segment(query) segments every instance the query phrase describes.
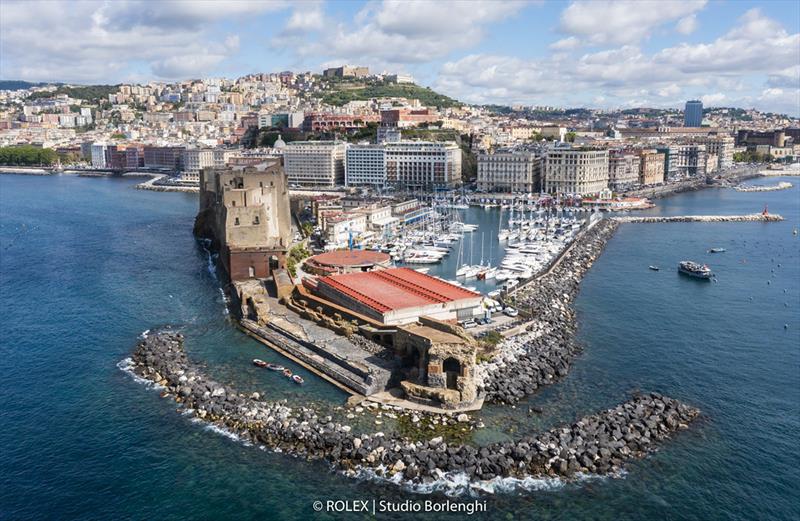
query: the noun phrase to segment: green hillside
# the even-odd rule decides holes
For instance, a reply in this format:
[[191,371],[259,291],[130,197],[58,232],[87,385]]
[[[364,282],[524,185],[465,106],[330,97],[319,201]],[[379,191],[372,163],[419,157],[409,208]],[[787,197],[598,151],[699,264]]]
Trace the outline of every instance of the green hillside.
[[419,86],[415,84],[399,84],[382,82],[364,83],[341,81],[328,81],[328,89],[317,94],[324,103],[337,106],[341,106],[351,101],[362,100],[368,100],[372,98],[391,97],[402,97],[412,99],[418,99],[423,105],[444,108],[460,106],[460,102],[449,97],[438,93],[429,88]]

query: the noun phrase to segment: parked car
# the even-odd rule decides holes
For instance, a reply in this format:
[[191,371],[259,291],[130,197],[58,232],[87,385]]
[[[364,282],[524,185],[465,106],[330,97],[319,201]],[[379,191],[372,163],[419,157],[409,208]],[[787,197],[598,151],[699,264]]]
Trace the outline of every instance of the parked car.
[[510,317],[514,317],[518,316],[519,312],[514,308],[510,306],[506,307],[503,311],[503,313]]
[[470,319],[471,320],[467,320],[462,323],[462,327],[466,329],[469,329],[477,327],[477,323],[474,320]]

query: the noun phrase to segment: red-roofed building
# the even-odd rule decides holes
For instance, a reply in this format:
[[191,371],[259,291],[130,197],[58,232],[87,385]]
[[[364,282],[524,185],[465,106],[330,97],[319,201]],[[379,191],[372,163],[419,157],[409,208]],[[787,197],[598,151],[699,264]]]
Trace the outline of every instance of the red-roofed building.
[[465,320],[474,316],[477,312],[483,297],[479,294],[408,268],[393,268],[384,270],[334,275],[320,278],[312,290],[320,296],[341,306],[384,323],[393,325],[415,323],[421,315],[444,321]]

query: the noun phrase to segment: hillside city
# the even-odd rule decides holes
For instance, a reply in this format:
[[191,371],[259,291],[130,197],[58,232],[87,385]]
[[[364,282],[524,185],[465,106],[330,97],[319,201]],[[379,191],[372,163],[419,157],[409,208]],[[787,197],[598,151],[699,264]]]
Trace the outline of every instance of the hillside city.
[[[385,196],[404,194],[423,198],[442,193],[454,201],[467,190],[481,194],[543,194],[633,208],[648,202],[634,199],[620,201],[619,196],[646,197],[671,186],[681,186],[723,175],[745,162],[793,162],[800,152],[800,124],[784,115],[734,108],[704,108],[701,101],[688,100],[684,110],[639,108],[622,110],[572,109],[544,106],[470,106],[415,84],[413,77],[397,74],[372,74],[367,67],[345,66],[326,69],[321,74],[285,72],[247,75],[236,79],[215,78],[168,83],[81,86],[3,82],[0,92],[0,163],[112,173],[147,172],[156,175],[149,188],[198,191],[201,171],[208,167],[246,167],[277,160],[282,163],[291,190],[363,190]],[[330,248],[344,247],[354,234],[360,243],[372,232],[380,234],[421,217],[415,205],[400,204],[406,214],[364,216],[363,211],[328,202],[327,216],[316,210],[312,222],[321,228]],[[364,204],[389,210],[380,200],[364,199]]]

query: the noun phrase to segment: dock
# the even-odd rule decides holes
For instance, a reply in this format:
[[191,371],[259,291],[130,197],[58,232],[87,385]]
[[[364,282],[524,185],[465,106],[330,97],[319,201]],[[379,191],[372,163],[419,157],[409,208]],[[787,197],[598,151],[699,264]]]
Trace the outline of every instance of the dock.
[[612,217],[620,223],[656,223],[679,222],[778,222],[784,220],[783,216],[776,214],[771,214],[757,213],[759,214],[737,215],[694,215],[672,216],[630,216]]

